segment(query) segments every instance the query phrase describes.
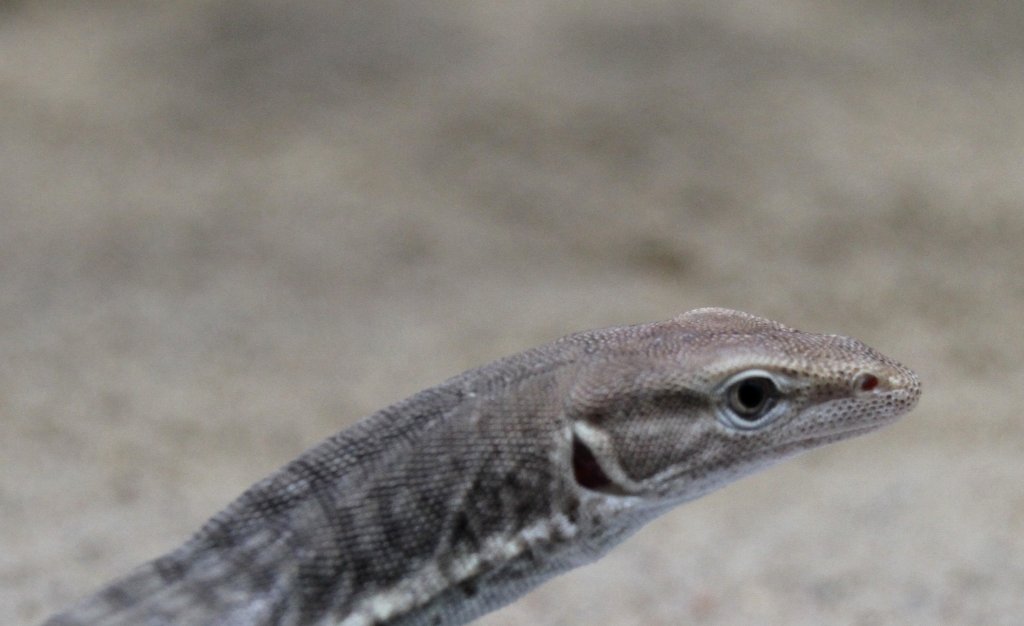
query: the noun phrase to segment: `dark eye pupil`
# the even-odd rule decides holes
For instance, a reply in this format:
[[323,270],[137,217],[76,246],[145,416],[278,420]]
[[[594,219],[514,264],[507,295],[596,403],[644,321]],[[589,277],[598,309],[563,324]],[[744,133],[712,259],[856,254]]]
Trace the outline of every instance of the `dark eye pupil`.
[[737,394],[737,398],[741,406],[749,410],[754,410],[761,406],[764,401],[766,396],[766,392],[762,384],[757,383],[753,381],[745,381],[738,386]]
[[757,376],[745,379],[736,383],[731,389],[729,400],[733,412],[742,419],[750,421],[757,421],[774,403],[773,401],[777,394],[777,389],[773,381],[766,377]]

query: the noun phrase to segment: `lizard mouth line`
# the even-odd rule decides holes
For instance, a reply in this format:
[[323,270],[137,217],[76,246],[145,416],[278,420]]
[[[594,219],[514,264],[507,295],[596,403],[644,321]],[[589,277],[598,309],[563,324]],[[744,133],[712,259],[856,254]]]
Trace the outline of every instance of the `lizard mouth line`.
[[[805,450],[809,451],[814,448],[871,432],[884,426],[885,422],[870,425],[831,431],[791,440],[765,449],[760,452],[745,459],[738,467],[749,466],[761,466],[779,461]],[[700,469],[706,469],[707,464],[694,464],[659,480],[659,482],[668,483],[688,477],[692,478]]]
[[792,440],[767,449],[761,456],[778,452],[788,452],[796,447],[810,449],[822,445],[865,434],[882,427],[886,423],[879,423],[870,425],[830,431]]

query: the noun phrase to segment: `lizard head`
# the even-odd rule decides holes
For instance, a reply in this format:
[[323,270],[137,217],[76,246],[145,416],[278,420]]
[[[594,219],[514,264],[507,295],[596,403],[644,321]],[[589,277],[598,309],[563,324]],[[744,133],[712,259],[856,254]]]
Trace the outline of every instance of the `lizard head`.
[[726,309],[697,309],[660,323],[630,327],[581,365],[565,408],[572,430],[572,462],[575,479],[582,489],[613,496],[641,497],[655,504],[687,501],[768,464],[815,447],[871,431],[889,423],[911,410],[920,396],[920,384],[915,373],[859,341],[848,337],[801,332],[773,321]]

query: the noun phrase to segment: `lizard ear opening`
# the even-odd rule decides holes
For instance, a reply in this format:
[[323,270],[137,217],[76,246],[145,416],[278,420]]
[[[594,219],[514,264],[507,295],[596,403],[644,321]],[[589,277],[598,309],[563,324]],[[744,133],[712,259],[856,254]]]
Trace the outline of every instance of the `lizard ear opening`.
[[571,441],[571,462],[574,479],[579,486],[585,489],[609,495],[623,496],[639,493],[643,486],[635,482],[626,474],[615,457],[612,443],[607,434],[601,430],[583,422],[577,422],[572,426]]
[[612,485],[612,481],[603,470],[590,448],[574,434],[572,440],[572,464],[575,480],[581,486],[588,489],[600,491],[606,490]]

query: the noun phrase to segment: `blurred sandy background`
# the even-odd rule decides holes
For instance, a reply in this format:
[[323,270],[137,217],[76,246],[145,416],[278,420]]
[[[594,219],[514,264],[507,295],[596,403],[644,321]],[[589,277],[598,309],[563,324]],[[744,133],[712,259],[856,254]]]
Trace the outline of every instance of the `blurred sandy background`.
[[672,512],[598,564],[559,579],[481,623],[491,626],[738,624],[1020,624],[1024,610],[1024,340],[1024,4],[1003,2],[782,2],[332,1],[48,2],[0,1],[0,614],[4,623],[33,623],[127,569],[176,545],[244,488],[314,443],[360,417],[469,367],[583,328],[666,318],[694,306],[725,305],[776,318],[800,328],[853,335],[920,370],[926,391],[918,411],[891,429],[802,457]]

